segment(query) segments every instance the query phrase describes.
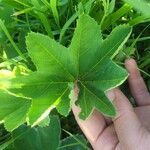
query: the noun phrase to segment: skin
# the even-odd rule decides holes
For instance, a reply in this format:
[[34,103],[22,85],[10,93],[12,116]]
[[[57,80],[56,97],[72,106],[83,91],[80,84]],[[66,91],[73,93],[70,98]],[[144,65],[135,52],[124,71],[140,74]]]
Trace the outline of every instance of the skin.
[[74,105],[72,109],[76,120],[81,129],[91,144],[94,150],[150,150],[150,93],[149,93],[142,77],[141,76],[136,63],[134,59],[129,59],[125,61],[125,66],[129,73],[129,77],[128,79],[129,85],[131,92],[137,103],[137,107],[133,108],[129,101],[123,93],[118,89],[109,90],[107,94],[110,100],[111,99],[115,106],[117,111],[117,114],[115,118],[111,119],[103,116],[102,114],[95,110],[89,119],[84,121],[79,119],[78,115],[81,109]]

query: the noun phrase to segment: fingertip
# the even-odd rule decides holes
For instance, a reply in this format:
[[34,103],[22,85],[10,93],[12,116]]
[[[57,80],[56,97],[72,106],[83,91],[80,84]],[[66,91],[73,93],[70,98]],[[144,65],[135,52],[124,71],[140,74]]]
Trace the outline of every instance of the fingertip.
[[128,58],[125,62],[125,66],[130,75],[130,78],[135,79],[139,77],[140,76],[140,72],[139,72],[137,64],[135,60],[131,58],[129,60]]
[[136,68],[137,67],[137,63],[136,62],[133,58],[128,58],[130,59],[126,59],[125,62],[125,66],[130,69],[131,68]]
[[128,111],[133,109],[128,99],[127,98],[120,89],[117,88],[113,90],[113,94],[111,92],[108,96],[112,98],[111,96],[113,95],[113,100],[114,101],[112,101],[115,107],[116,107],[117,115],[114,117],[116,118],[125,111],[127,111],[128,113]]
[[113,89],[108,91],[107,90],[106,95],[110,101],[113,101],[115,98],[115,90]]
[[73,114],[76,116],[74,117],[78,117],[78,115],[80,112],[80,107],[79,107],[74,104],[73,104],[72,108]]

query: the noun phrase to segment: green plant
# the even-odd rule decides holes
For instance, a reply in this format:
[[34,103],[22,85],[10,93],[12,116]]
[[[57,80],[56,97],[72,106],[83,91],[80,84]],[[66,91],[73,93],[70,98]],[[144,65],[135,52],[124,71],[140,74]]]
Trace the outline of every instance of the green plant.
[[[70,101],[69,99],[70,87],[74,92],[74,87],[78,85],[79,91],[79,97],[77,102],[81,108],[80,118],[85,119],[92,113],[94,108],[109,116],[115,116],[115,110],[113,106],[106,96],[104,92],[121,84],[127,77],[127,72],[118,66],[111,60],[119,51],[127,40],[131,32],[131,27],[125,25],[116,27],[108,37],[104,41],[102,38],[99,27],[95,21],[87,15],[81,15],[78,21],[76,30],[69,48],[66,48],[48,37],[37,33],[30,33],[27,37],[26,41],[27,45],[28,53],[36,67],[37,71],[24,76],[20,76],[8,81],[8,87],[6,89],[18,95],[20,94],[26,99],[23,104],[20,104],[21,111],[18,119],[18,111],[16,114],[12,114],[14,110],[8,113],[3,110],[4,115],[0,116],[2,120],[4,120],[6,128],[11,131],[20,125],[28,118],[28,124],[32,126],[36,125],[48,116],[49,112],[55,107],[62,115],[67,116],[71,109],[72,101],[74,98],[73,94]],[[17,120],[8,120],[4,118],[8,115],[12,115]],[[9,104],[4,102],[1,106]],[[12,105],[14,105],[13,101]],[[24,111],[22,111],[24,107]]]

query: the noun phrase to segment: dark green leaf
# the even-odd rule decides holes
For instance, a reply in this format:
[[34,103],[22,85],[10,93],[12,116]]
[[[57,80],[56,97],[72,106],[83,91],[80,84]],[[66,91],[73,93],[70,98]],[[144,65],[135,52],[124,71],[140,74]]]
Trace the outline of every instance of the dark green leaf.
[[32,128],[28,127],[25,125],[23,125],[14,131],[13,130],[12,136],[15,141],[14,140],[14,144],[15,150],[21,150],[19,149],[26,150],[43,150],[41,149],[48,150],[56,150],[59,144],[60,136],[60,132],[61,132],[60,128],[60,124],[58,118],[59,117],[54,116],[52,117],[50,117],[50,122],[49,126],[41,128],[42,127]]
[[[87,150],[87,148],[86,148],[82,145],[87,145],[87,141],[85,139],[82,135],[76,135],[72,137],[73,136],[71,136],[62,140],[59,148],[57,149],[60,150]],[[79,141],[76,140],[77,138],[78,140]]]

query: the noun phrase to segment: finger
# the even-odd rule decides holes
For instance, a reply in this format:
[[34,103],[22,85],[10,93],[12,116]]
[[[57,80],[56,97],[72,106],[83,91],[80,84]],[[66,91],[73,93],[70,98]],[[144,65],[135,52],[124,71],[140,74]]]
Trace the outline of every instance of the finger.
[[95,143],[96,143],[98,138],[103,131],[106,127],[106,123],[103,117],[100,113],[95,110],[91,116],[91,117],[86,120],[85,121],[80,119],[78,116],[79,112],[80,112],[80,108],[75,105],[72,108],[73,113],[78,124],[85,135],[93,147],[94,147]]
[[150,118],[149,120],[150,112],[150,106],[140,106],[142,107],[137,107],[136,106],[135,111],[140,121],[145,128],[147,128],[148,131],[150,131]]
[[[114,90],[108,92],[112,93],[110,99],[112,99],[114,104],[116,107],[117,112],[117,116],[113,119],[114,125],[118,138],[120,142],[123,147],[123,149],[130,149],[134,148],[131,146],[135,146],[135,144],[137,141],[137,137],[139,137],[141,133],[142,135],[143,130],[142,126],[138,118],[135,113],[133,108],[128,100],[122,92],[118,89],[114,89]],[[130,147],[127,147],[128,146]]]
[[101,149],[106,150],[111,149],[115,149],[118,143],[118,139],[113,125],[111,125],[107,127],[104,119],[100,113],[96,111],[93,112],[92,116],[88,119],[84,121],[80,119],[79,119],[78,115],[80,111],[80,109],[76,106],[74,105],[72,109],[76,119],[81,129],[87,138],[90,142],[94,150],[98,150]]
[[94,146],[98,138],[103,131],[106,127],[106,123],[104,118],[99,112],[95,110],[89,118],[85,120],[86,121],[80,119],[78,116],[80,112],[80,108],[75,105],[75,102],[78,98],[79,91],[80,92],[78,87],[77,84],[76,84],[74,88],[73,95],[74,95],[72,101],[73,101],[73,105],[72,110],[76,120],[80,127],[83,132],[91,144],[92,145]]
[[93,146],[94,150],[102,150],[100,149],[105,150],[112,150],[116,149],[116,148],[118,144],[119,143],[118,138],[116,134],[116,132],[114,128],[114,126],[112,123],[110,126],[106,127],[102,133],[97,140],[97,141],[94,146],[94,148]]
[[105,116],[105,121],[107,126],[108,126],[112,124],[112,118]]
[[140,73],[138,69],[138,67],[134,59],[129,59],[125,61],[125,65],[130,75],[129,76],[128,81],[129,79],[129,83],[130,89],[132,94],[136,100],[137,104],[141,106],[143,105],[147,105],[150,104],[150,95],[142,77],[141,77]]

